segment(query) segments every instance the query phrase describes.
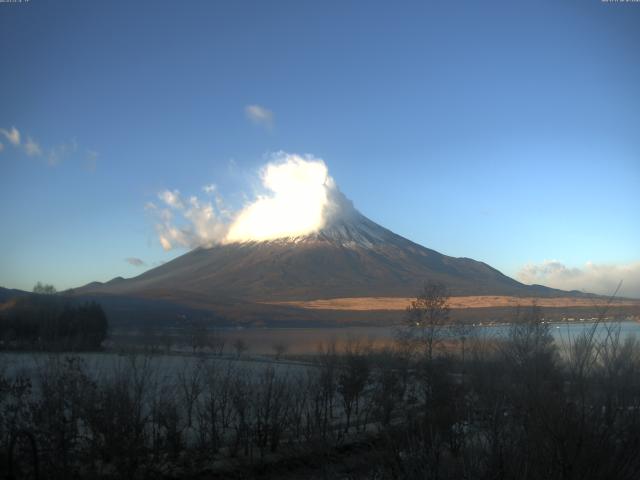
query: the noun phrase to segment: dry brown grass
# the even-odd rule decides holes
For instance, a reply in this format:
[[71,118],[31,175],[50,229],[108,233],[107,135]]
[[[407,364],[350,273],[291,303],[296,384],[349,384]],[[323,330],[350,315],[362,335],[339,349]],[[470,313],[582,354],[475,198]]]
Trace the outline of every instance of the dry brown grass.
[[[461,309],[495,307],[513,307],[530,305],[534,302],[541,307],[599,307],[607,304],[607,299],[560,297],[554,298],[521,297],[501,296],[459,296],[450,298],[449,306],[453,309]],[[275,305],[285,305],[314,310],[335,310],[358,311],[383,310],[393,311],[404,310],[414,298],[394,297],[360,297],[358,298],[345,298],[325,299],[302,301],[264,302]],[[612,305],[619,306],[640,306],[640,300],[613,300]]]

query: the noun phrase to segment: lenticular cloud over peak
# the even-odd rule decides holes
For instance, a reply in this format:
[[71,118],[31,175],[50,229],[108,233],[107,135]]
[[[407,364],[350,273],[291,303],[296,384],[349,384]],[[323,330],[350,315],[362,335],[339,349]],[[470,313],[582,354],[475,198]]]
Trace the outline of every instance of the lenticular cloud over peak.
[[178,190],[167,190],[157,194],[162,206],[149,203],[146,208],[153,213],[157,221],[156,228],[162,246],[166,251],[177,246],[191,248],[226,243],[269,240],[307,235],[318,231],[335,219],[350,215],[354,210],[350,201],[339,191],[323,160],[312,156],[280,152],[273,155],[271,160],[261,168],[259,174],[262,191],[236,213],[226,209],[224,199],[214,191],[206,191],[215,195],[213,199],[202,200],[192,196],[185,201]]

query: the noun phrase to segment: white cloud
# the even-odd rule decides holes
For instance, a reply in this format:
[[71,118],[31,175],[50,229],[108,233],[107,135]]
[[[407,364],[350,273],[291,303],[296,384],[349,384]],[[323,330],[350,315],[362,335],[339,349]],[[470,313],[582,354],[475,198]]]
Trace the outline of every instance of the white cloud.
[[166,251],[176,247],[194,248],[198,246],[209,246],[220,242],[226,234],[227,226],[222,217],[210,201],[202,201],[193,195],[187,201],[183,200],[178,190],[165,190],[158,195],[168,208],[159,208],[151,202],[146,203],[145,209],[153,214],[157,221],[156,228],[162,246]]
[[205,193],[210,194],[216,191],[216,185],[214,184],[210,184],[203,186],[202,189]]
[[180,194],[178,190],[171,191],[169,190],[165,190],[159,194],[159,197],[165,204],[174,209],[183,209],[184,205],[180,197]]
[[230,242],[257,241],[305,235],[320,230],[332,216],[353,211],[351,203],[340,193],[323,160],[318,158],[281,152],[272,156],[270,161],[260,171],[259,176],[262,186],[262,192],[254,195],[240,211],[233,212],[228,209],[223,198],[215,191],[214,202],[201,200],[194,195],[185,201],[178,190],[165,190],[157,195],[167,208],[160,208],[149,202],[145,207],[157,220],[156,229],[163,247],[167,250],[178,246],[190,248]]
[[251,105],[247,105],[245,108],[245,113],[248,118],[253,122],[260,125],[264,126],[270,129],[273,127],[274,117],[273,112],[262,106],[255,104]]
[[517,278],[525,283],[531,284],[535,283],[565,290],[577,290],[605,295],[613,294],[619,282],[623,282],[618,296],[640,298],[640,262],[634,262],[626,264],[597,264],[589,261],[582,268],[569,267],[556,260],[546,260],[540,264],[526,264],[518,273]]
[[280,153],[275,162],[270,163],[261,171],[261,181],[267,193],[259,196],[239,213],[229,231],[226,241],[264,240],[301,235],[319,230],[324,224],[325,207],[329,201],[328,189],[332,182],[325,164],[321,159]]
[[196,197],[191,197],[188,208],[184,211],[184,217],[191,223],[192,229],[192,236],[194,236],[196,241],[191,244],[208,246],[220,241],[226,235],[227,227],[220,215],[214,208],[210,202],[201,203]]
[[170,221],[155,225],[160,235],[160,240],[162,245],[165,250],[169,250],[175,246],[179,246],[187,248],[193,248],[199,245],[198,239],[193,235],[189,227],[179,228],[170,223]]
[[27,139],[24,145],[25,152],[30,156],[38,156],[42,155],[42,150],[39,144],[29,137],[27,137]]
[[173,247],[171,243],[165,236],[161,235],[160,235],[159,239],[162,246],[165,251],[171,250]]
[[10,143],[14,145],[14,146],[18,146],[20,143],[20,137],[21,139],[20,132],[14,127],[13,126],[10,130],[2,129],[0,129],[0,134],[4,135]]

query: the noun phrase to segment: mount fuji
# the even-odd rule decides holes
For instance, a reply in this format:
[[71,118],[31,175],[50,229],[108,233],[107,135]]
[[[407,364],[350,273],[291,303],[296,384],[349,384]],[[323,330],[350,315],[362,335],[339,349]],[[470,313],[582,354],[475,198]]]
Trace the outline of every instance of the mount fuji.
[[442,282],[453,296],[486,295],[529,297],[558,297],[577,294],[535,285],[524,285],[484,263],[472,259],[447,256],[417,244],[375,223],[349,205],[337,214],[329,215],[325,226],[310,234],[259,241],[239,241],[198,248],[131,279],[116,278],[106,283],[94,282],[74,291],[75,295],[91,296],[130,305],[122,299],[136,300],[147,307],[152,300],[166,302],[162,310],[172,311],[181,306],[209,312],[222,318],[233,319],[239,316],[254,319],[264,317],[306,317],[319,314],[272,303],[355,297],[414,297],[425,281]]

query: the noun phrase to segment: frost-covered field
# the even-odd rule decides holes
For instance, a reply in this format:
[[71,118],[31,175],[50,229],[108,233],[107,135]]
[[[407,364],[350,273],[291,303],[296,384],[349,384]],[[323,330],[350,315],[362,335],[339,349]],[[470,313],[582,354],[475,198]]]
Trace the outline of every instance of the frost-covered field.
[[208,355],[196,355],[180,353],[169,354],[121,353],[110,352],[100,353],[66,353],[2,352],[0,356],[0,372],[8,377],[22,376],[30,379],[36,387],[40,377],[55,368],[61,368],[71,361],[76,362],[89,377],[97,382],[128,373],[143,375],[150,381],[169,384],[194,371],[229,372],[247,377],[256,377],[268,368],[274,370],[278,376],[288,377],[301,375],[314,366],[300,362],[276,361],[272,358],[253,355],[237,358],[234,354],[220,357]]

